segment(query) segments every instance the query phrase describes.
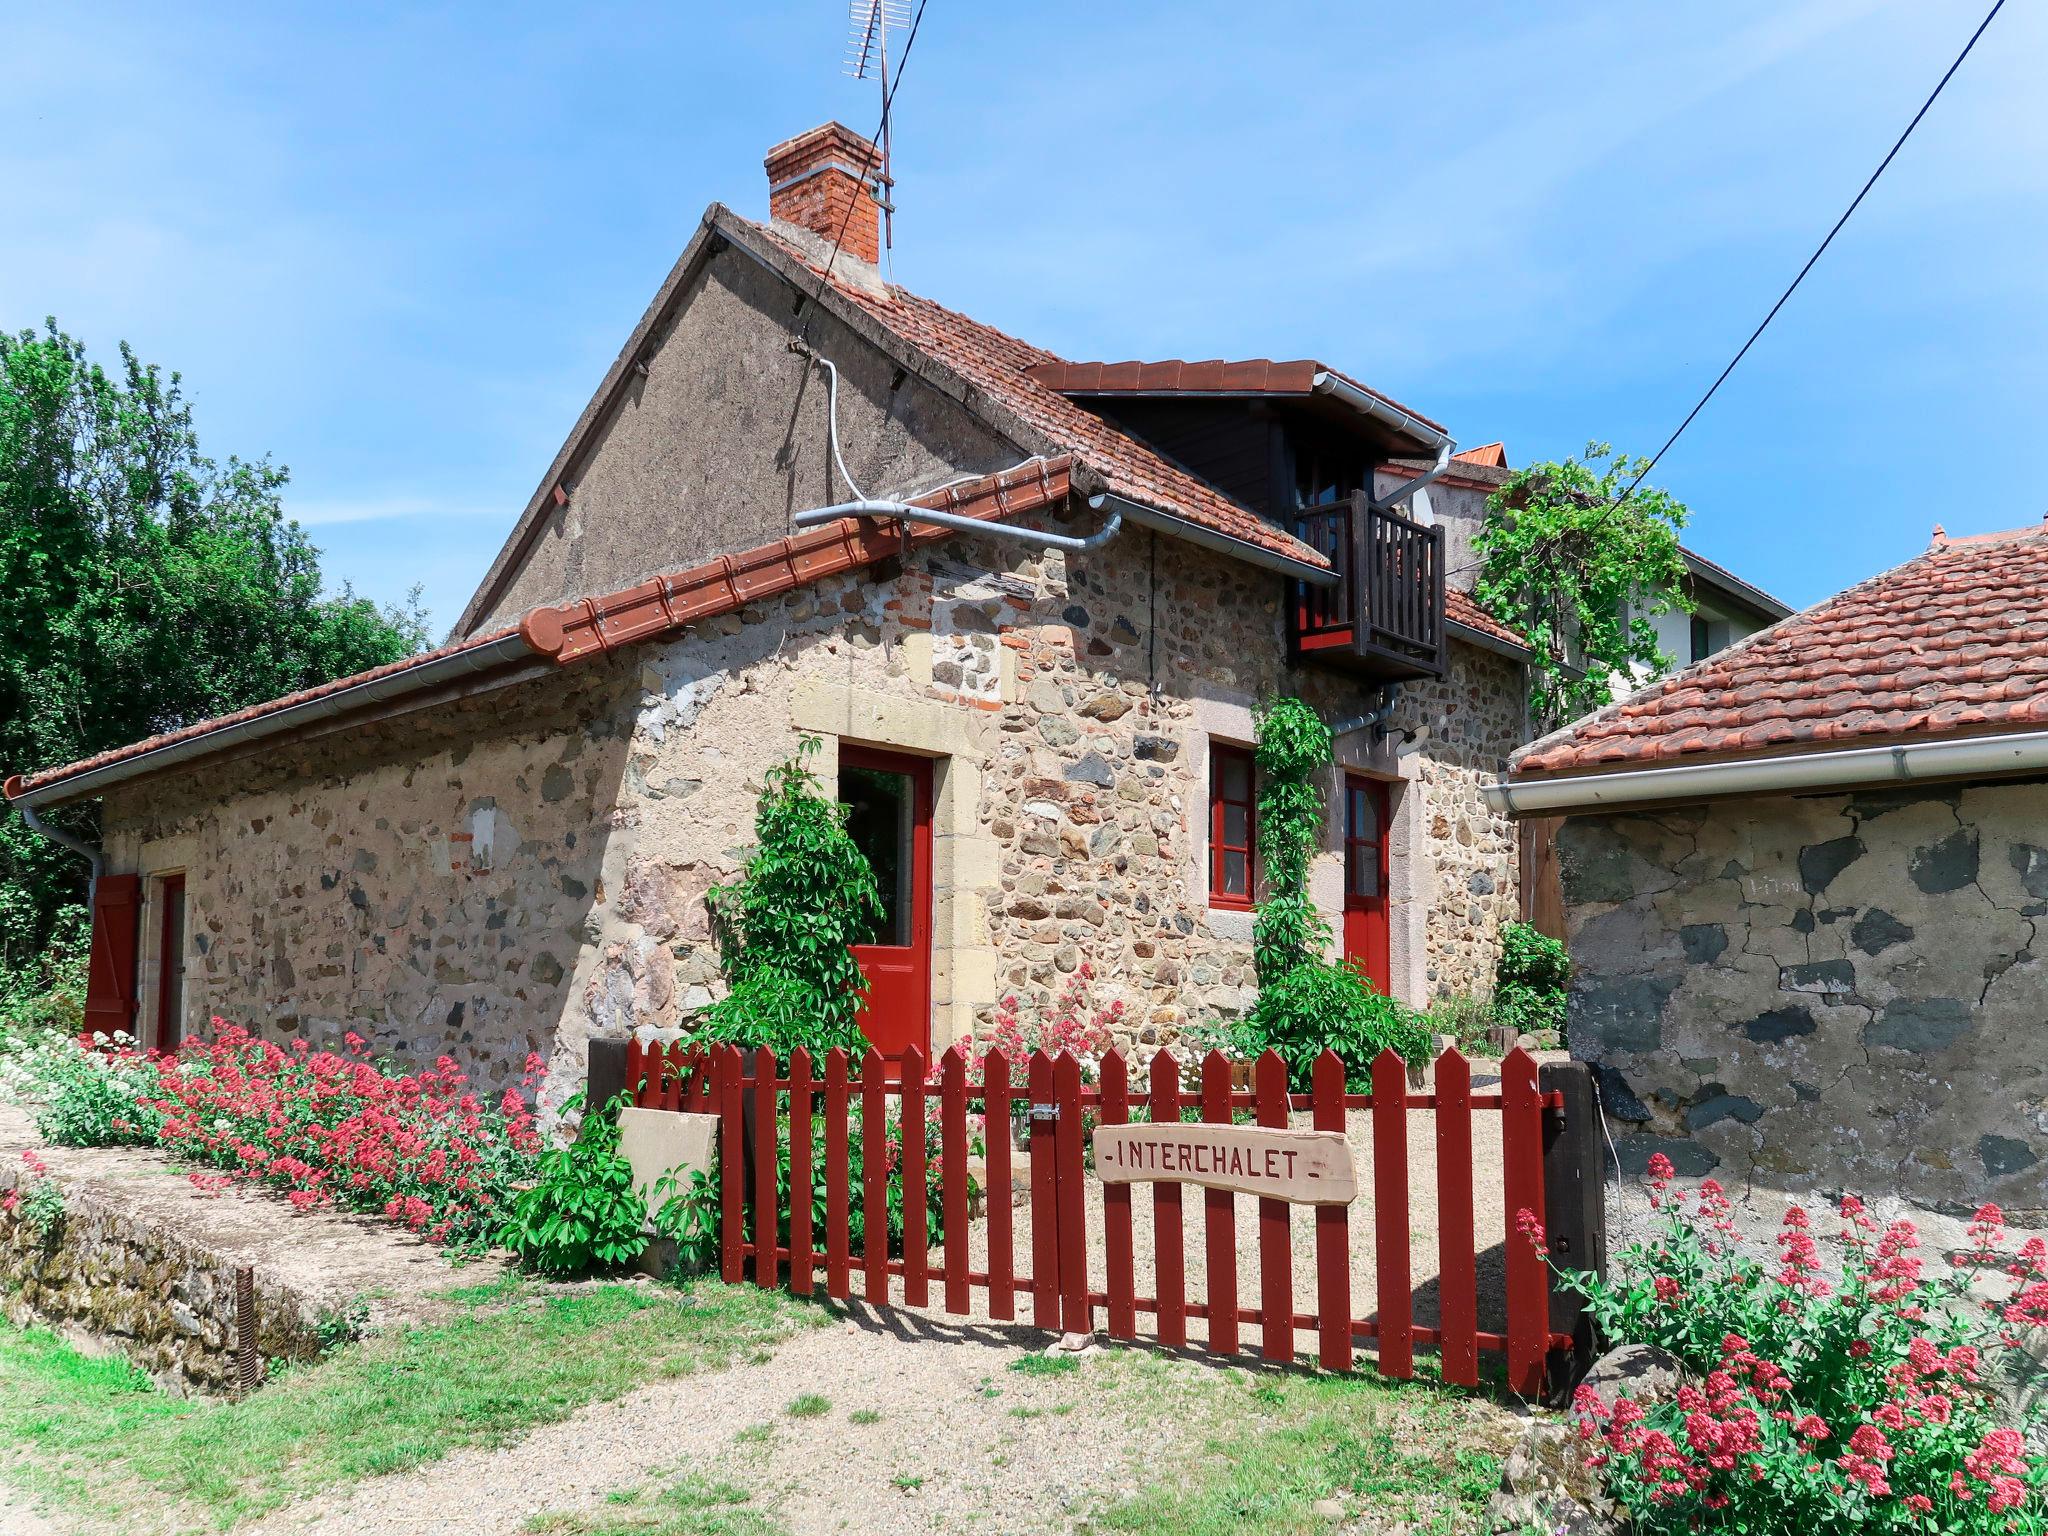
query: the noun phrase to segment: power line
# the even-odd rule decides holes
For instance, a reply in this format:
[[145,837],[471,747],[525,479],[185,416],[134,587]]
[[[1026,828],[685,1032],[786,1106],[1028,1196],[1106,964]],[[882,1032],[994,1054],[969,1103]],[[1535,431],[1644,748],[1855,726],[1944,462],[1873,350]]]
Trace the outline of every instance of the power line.
[[1810,272],[1893,161],[2006,2],[1997,0],[1869,178],[1737,353],[1625,491],[1608,509],[1607,516],[1619,510],[1715,395]]

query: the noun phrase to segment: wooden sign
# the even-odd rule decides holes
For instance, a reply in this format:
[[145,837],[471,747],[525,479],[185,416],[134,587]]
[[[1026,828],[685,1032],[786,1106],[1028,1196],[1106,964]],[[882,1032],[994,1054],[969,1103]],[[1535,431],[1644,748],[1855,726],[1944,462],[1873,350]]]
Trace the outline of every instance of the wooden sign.
[[1347,1137],[1342,1132],[1263,1128],[1250,1124],[1171,1123],[1100,1126],[1093,1136],[1096,1175],[1106,1184],[1146,1181],[1183,1183],[1305,1204],[1341,1206],[1357,1198],[1357,1182]]

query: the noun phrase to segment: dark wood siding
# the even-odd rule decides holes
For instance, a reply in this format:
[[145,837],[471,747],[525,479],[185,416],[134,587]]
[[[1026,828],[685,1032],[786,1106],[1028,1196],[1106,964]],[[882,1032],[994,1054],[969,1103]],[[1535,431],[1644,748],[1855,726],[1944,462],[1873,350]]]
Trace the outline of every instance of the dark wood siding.
[[1279,425],[1264,408],[1241,399],[1095,399],[1080,401],[1239,502],[1277,522],[1289,509],[1275,507],[1273,442]]

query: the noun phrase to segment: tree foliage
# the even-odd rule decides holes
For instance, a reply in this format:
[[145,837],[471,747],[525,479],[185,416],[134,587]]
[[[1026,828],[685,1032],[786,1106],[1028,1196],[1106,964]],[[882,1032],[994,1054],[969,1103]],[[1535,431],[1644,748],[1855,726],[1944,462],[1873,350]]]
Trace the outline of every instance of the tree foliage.
[[756,811],[756,847],[739,879],[711,890],[708,900],[715,938],[731,991],[703,1014],[696,1035],[702,1040],[772,1048],[783,1054],[802,1044],[816,1055],[840,1046],[857,1055],[865,1046],[856,1021],[867,983],[849,947],[869,940],[884,916],[879,887],[869,862],[846,828],[846,808],[826,796],[805,761],[821,745],[815,737],[804,737],[795,756],[769,770]]
[[1643,487],[1623,499],[1624,489],[1648,464],[1595,442],[1577,459],[1531,464],[1495,493],[1473,546],[1483,561],[1474,594],[1491,612],[1518,618],[1540,661],[1532,671],[1531,705],[1540,731],[1553,729],[1611,702],[1616,679],[1631,687],[1639,669],[1655,679],[1669,671],[1674,660],[1659,649],[1649,618],[1659,613],[1688,610],[1678,532],[1688,523],[1688,510],[1662,489]]
[[[0,771],[30,773],[400,658],[425,644],[422,614],[382,609],[348,590],[324,593],[316,548],[280,506],[289,471],[267,459],[217,462],[202,455],[179,377],[142,363],[124,343],[112,373],[87,360],[84,346],[49,322],[44,332],[0,333],[0,592]],[[9,817],[0,826],[0,950],[15,969],[37,956],[57,925],[59,909],[83,896],[85,866]],[[51,820],[93,837],[94,813],[84,808],[53,814]]]

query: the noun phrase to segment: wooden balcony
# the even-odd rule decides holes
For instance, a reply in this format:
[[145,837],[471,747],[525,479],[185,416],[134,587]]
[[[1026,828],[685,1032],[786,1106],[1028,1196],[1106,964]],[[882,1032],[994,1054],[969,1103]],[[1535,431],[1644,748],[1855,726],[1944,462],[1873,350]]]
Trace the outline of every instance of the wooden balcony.
[[1340,580],[1333,586],[1294,582],[1289,609],[1291,659],[1297,664],[1338,668],[1380,683],[1443,675],[1446,666],[1444,549],[1442,531],[1370,505],[1361,493],[1345,501],[1297,511],[1296,535],[1328,557]]

